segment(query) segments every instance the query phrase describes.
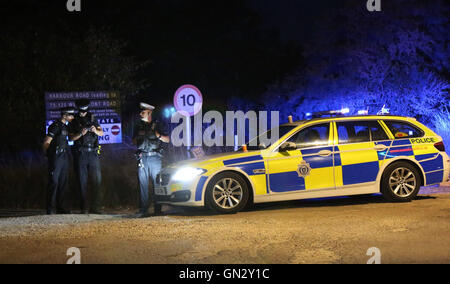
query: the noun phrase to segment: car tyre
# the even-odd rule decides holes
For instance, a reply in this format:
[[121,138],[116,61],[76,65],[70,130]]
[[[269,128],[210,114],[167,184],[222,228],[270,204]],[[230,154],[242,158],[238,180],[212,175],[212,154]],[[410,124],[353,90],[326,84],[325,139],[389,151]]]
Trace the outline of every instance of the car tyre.
[[391,202],[408,202],[414,199],[417,195],[419,191],[421,183],[421,176],[418,170],[414,166],[409,163],[405,162],[395,162],[387,167],[382,177],[381,184],[381,192],[385,199]]
[[205,195],[205,202],[208,208],[218,213],[229,214],[237,213],[245,207],[249,199],[249,189],[246,182],[239,174],[231,172],[227,172],[223,173],[220,173],[213,177],[208,184]]

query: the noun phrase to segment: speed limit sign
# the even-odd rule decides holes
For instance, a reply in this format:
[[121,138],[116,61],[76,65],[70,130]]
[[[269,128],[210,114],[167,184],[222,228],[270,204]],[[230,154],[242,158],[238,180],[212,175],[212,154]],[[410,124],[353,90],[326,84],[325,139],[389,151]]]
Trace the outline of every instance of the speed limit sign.
[[201,109],[203,100],[202,95],[199,89],[192,85],[187,84],[180,87],[176,92],[174,96],[174,105],[177,111],[183,115],[188,116],[193,116],[198,113]]

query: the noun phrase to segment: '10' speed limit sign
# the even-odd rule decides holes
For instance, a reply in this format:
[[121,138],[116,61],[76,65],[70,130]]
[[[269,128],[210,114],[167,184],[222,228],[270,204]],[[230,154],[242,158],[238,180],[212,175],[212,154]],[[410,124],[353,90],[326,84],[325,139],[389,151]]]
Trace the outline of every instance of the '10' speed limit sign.
[[202,95],[199,89],[192,85],[183,85],[177,90],[174,96],[174,105],[177,111],[181,114],[187,116],[193,116],[198,113],[201,109],[203,100]]

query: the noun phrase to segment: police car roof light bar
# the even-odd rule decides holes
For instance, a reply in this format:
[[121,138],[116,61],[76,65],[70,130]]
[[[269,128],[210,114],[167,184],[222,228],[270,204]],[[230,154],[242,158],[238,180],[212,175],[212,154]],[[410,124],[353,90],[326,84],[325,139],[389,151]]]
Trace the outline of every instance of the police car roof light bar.
[[377,115],[386,115],[390,113],[390,109],[385,107],[387,106],[385,105],[383,105],[383,106],[379,112],[378,111]]
[[327,111],[315,112],[311,114],[312,118],[320,118],[326,116],[341,116],[347,113],[349,113],[349,109],[348,108],[344,108],[340,110],[335,110]]
[[368,115],[369,114],[368,109],[362,109],[364,110],[359,110],[358,113],[358,115]]

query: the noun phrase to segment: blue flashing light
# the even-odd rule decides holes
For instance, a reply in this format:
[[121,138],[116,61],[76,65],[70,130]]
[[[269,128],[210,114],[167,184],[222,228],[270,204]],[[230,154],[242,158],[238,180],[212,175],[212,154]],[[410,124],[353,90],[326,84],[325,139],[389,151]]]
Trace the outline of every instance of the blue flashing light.
[[358,115],[368,115],[368,110],[359,110],[358,113]]
[[349,108],[343,108],[340,110],[341,114],[346,114],[350,112]]
[[176,111],[175,107],[171,106],[172,107],[166,107],[164,110],[164,115],[166,118],[170,118]]
[[383,105],[382,109],[376,114],[379,115],[385,115],[390,113],[390,109],[385,107],[387,106],[385,105]]

